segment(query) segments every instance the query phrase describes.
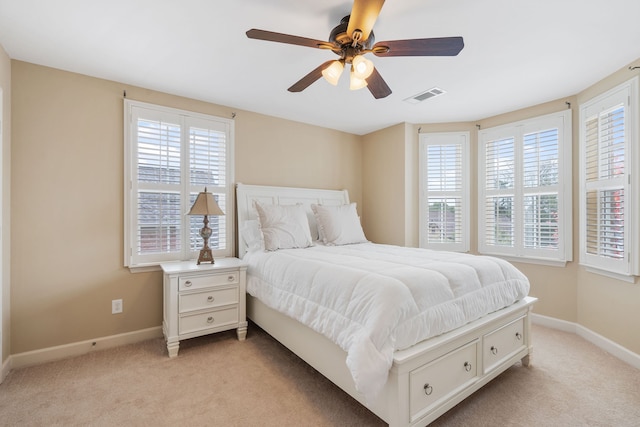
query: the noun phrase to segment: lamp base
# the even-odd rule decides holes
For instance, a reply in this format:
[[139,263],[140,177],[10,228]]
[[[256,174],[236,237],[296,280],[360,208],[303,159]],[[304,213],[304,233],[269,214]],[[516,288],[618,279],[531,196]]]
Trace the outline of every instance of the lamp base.
[[207,248],[205,249],[201,249],[199,255],[197,262],[197,266],[201,264],[201,262],[210,262],[214,265],[214,258],[213,258],[211,249]]

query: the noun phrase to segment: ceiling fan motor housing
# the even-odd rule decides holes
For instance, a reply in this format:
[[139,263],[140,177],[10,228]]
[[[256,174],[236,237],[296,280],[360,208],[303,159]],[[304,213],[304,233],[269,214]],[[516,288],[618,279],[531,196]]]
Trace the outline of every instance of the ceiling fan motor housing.
[[352,59],[363,51],[366,50],[370,50],[376,40],[372,30],[368,39],[363,41],[359,39],[355,47],[353,45],[353,39],[352,35],[347,34],[347,29],[349,21],[350,15],[348,15],[341,19],[340,24],[333,28],[329,36],[329,41],[340,45],[342,51],[333,51],[343,58],[347,63],[351,63]]

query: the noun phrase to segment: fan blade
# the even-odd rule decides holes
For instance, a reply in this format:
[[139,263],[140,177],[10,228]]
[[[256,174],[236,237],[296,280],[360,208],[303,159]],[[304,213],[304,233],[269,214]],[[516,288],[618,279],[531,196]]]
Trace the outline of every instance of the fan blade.
[[288,87],[288,91],[293,92],[301,92],[317,80],[322,77],[322,73],[323,69],[329,66],[335,60],[331,60],[325,62],[316,68],[301,79],[289,88]]
[[315,48],[334,49],[339,49],[340,47],[332,43],[324,41],[274,32],[256,29],[251,29],[246,32],[247,38],[297,45]]
[[366,79],[367,83],[367,87],[373,96],[377,99],[383,98],[391,94],[392,92],[391,90],[384,80],[374,67],[373,73]]
[[367,40],[377,19],[385,0],[354,0],[347,28],[347,35],[351,38],[355,30],[360,30],[362,33],[361,41],[363,42]]
[[463,37],[446,37],[444,38],[435,38],[415,39],[388,41],[377,42],[373,47],[372,50],[375,55],[380,57],[399,56],[456,56],[464,47]]

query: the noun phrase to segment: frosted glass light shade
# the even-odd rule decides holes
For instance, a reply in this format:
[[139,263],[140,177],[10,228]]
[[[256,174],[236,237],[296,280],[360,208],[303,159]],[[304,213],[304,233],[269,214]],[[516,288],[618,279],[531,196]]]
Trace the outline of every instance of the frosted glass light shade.
[[353,67],[352,66],[352,71],[350,74],[350,90],[356,90],[361,89],[367,86],[367,84],[366,80],[358,77],[356,75],[353,71]]
[[352,66],[353,72],[356,77],[360,79],[365,79],[369,77],[372,73],[374,68],[373,62],[367,59],[361,55],[356,55],[352,61]]
[[337,85],[339,79],[343,71],[344,67],[342,61],[336,60],[331,63],[328,67],[322,70],[322,74],[326,81],[333,85]]

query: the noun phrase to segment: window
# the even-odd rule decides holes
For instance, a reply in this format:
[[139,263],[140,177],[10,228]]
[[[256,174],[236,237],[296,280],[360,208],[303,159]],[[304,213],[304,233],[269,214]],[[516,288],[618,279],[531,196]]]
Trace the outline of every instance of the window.
[[571,197],[571,115],[568,111],[544,116],[494,128],[479,131],[479,252],[515,258],[521,261],[561,264],[572,259]]
[[125,100],[125,266],[134,267],[157,264],[164,261],[194,259],[204,243],[198,232],[203,225],[203,217],[186,215],[198,193],[205,189],[213,194],[225,215],[209,218],[209,226],[213,231],[209,241],[214,256],[232,256],[233,192],[233,121],[225,119],[133,101]]
[[421,247],[465,252],[469,249],[469,133],[464,131],[459,133],[432,133],[420,135],[419,147],[420,167],[420,219],[419,223]]
[[638,174],[632,175],[640,166],[637,149],[638,77],[582,105],[580,111],[580,264],[600,270],[625,276],[638,275],[638,242],[637,233],[639,229],[638,194]]

